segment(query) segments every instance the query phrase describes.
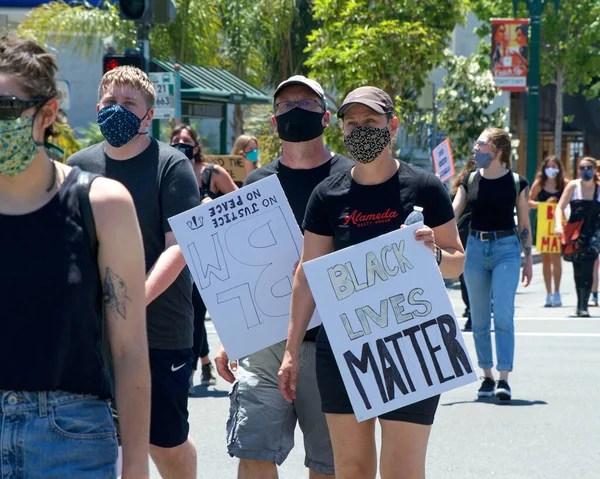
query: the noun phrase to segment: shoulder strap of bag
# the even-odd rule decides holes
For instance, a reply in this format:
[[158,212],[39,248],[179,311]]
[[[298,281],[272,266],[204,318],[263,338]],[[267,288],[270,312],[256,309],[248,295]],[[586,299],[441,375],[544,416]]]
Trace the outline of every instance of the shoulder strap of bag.
[[467,183],[467,190],[469,189],[473,182],[477,173],[478,173],[478,170],[472,171],[469,175]]
[[512,172],[513,179],[515,186],[516,195],[515,206],[516,206],[520,192],[520,178],[518,173]]
[[[94,217],[90,200],[89,195],[91,184],[99,175],[81,171],[77,180],[77,194],[79,202],[79,208],[89,239],[89,244],[93,257],[97,259],[98,253],[98,242]],[[111,394],[114,398],[114,373],[107,328],[101,297],[98,300],[100,304],[101,318],[101,347],[103,360],[109,373]],[[99,294],[102,295],[102,289]]]

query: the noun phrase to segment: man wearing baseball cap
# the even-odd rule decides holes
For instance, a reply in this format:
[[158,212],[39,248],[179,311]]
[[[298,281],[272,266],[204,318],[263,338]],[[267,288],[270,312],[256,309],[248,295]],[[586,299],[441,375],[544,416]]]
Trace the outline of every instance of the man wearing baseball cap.
[[[285,341],[241,359],[236,380],[228,365],[228,358],[222,346],[214,359],[217,369],[223,379],[234,383],[230,396],[230,411],[227,426],[228,453],[240,459],[238,479],[273,479],[278,477],[277,466],[282,464],[293,447],[296,422],[300,424],[304,436],[305,464],[309,469],[309,479],[323,479],[334,475],[332,448],[316,382],[315,361],[316,348],[315,343],[318,327],[306,332],[299,354],[299,384],[296,400],[290,405],[278,390],[278,372],[285,349]],[[274,92],[272,123],[282,142],[282,156],[251,173],[243,185],[250,184],[273,174],[277,174],[297,221],[301,225],[309,198],[314,188],[327,177],[350,169],[353,163],[348,159],[325,148],[323,140],[324,129],[329,126],[330,114],[327,110],[324,90],[318,82],[297,74],[282,82]]]

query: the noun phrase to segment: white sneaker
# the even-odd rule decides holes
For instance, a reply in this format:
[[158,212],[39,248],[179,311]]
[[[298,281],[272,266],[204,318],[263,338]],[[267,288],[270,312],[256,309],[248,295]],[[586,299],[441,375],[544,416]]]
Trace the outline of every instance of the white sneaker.
[[553,306],[556,307],[560,307],[562,306],[562,302],[560,292],[559,293],[558,291],[554,293],[553,298]]
[[547,294],[546,301],[544,307],[553,307],[553,298],[552,294]]

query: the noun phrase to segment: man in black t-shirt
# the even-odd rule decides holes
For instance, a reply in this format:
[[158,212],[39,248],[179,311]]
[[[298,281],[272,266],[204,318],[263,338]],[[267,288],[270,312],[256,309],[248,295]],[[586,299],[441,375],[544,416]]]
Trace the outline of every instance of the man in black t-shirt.
[[137,68],[127,66],[117,68],[105,74],[99,89],[98,123],[106,141],[92,146],[69,157],[68,164],[121,182],[129,191],[133,199],[140,225],[144,247],[146,267],[146,306],[151,382],[150,453],[162,477],[196,478],[196,451],[190,436],[187,410],[189,379],[192,372],[193,316],[191,276],[167,219],[200,204],[198,187],[190,162],[181,152],[146,135],[152,120],[155,90],[147,75]]
[[[305,464],[310,470],[309,475],[311,479],[327,478],[334,474],[332,448],[316,382],[315,361],[315,340],[318,327],[307,332],[300,354],[300,385],[295,403],[290,405],[279,392],[277,376],[285,348],[284,341],[242,359],[237,380],[230,396],[231,403],[229,419],[227,425],[228,453],[240,459],[238,479],[278,477],[276,465],[283,463],[293,446],[296,421],[300,423],[303,432],[306,455]],[[323,141],[323,130],[329,125],[330,115],[326,109],[324,91],[318,83],[299,75],[292,77],[280,84],[274,94],[274,114],[272,122],[283,143],[282,157],[252,172],[245,181],[245,186],[273,174],[277,174],[297,221],[301,226],[309,198],[314,188],[325,178],[350,169],[353,164],[349,159],[326,150]],[[228,358],[222,346],[214,359],[218,372],[229,383],[236,379],[228,367]]]

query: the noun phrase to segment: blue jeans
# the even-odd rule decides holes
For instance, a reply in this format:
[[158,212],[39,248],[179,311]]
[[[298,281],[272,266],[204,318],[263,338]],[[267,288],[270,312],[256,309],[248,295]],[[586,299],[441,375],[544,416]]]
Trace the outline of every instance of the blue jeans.
[[516,291],[519,283],[521,250],[517,235],[511,236],[487,242],[469,235],[464,272],[470,303],[473,335],[479,367],[483,369],[493,368],[493,361],[491,337],[491,306],[493,297],[493,309],[497,364],[496,369],[500,371],[512,371],[513,367],[515,338],[514,333],[514,306]]
[[19,479],[76,478],[116,478],[117,442],[113,420],[107,401],[101,400],[94,396],[68,393],[60,391],[46,392],[21,392],[0,390],[1,407],[0,416],[0,477]]

